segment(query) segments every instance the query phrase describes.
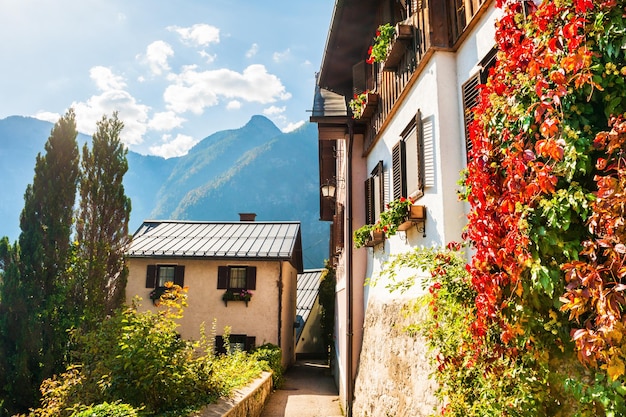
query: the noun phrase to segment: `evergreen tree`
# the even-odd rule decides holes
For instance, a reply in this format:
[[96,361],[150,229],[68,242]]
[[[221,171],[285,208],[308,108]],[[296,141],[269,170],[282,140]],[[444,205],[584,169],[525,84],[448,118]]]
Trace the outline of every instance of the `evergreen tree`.
[[127,271],[124,261],[123,253],[128,240],[128,225],[131,208],[130,199],[124,194],[123,177],[128,170],[127,151],[120,139],[123,124],[115,112],[111,118],[104,117],[97,123],[97,130],[92,139],[92,147],[91,152],[85,144],[83,148],[80,187],[80,206],[77,225],[77,240],[79,244],[79,259],[82,263],[85,310],[87,325],[98,322],[124,302]]
[[[67,274],[67,261],[71,251],[70,240],[79,169],[79,154],[76,140],[77,132],[74,112],[70,109],[54,126],[45,145],[45,155],[37,155],[33,183],[27,187],[24,198],[25,205],[20,217],[21,233],[19,239],[19,268],[12,266],[4,271],[4,283],[2,287],[3,308],[9,312],[0,331],[6,356],[4,360],[6,366],[2,394],[7,402],[6,406],[10,412],[23,412],[37,403],[39,385],[43,380],[64,369],[64,363],[68,342],[67,329],[76,323],[71,304],[66,298],[72,282],[71,275]],[[17,253],[15,247],[11,251],[15,261]]]

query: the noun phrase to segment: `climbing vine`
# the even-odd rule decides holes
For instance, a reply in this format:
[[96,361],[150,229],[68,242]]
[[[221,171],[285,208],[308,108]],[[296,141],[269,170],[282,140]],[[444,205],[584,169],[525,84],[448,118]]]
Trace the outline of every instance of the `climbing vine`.
[[387,268],[407,267],[430,270],[428,304],[430,314],[422,333],[433,348],[443,415],[466,416],[500,415],[525,416],[605,416],[626,414],[626,341],[625,334],[626,280],[626,81],[626,1],[557,0],[553,1],[496,0],[496,5],[504,10],[496,31],[498,58],[486,84],[481,87],[470,130],[471,147],[463,194],[470,207],[464,239],[471,247],[472,259],[461,273],[449,248],[437,254],[418,252],[392,259]]

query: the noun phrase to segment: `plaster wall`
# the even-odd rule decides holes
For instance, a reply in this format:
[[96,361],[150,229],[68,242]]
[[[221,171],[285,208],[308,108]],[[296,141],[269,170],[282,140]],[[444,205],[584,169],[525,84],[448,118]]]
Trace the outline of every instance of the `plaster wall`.
[[[138,311],[157,310],[149,298],[150,288],[145,287],[147,264],[185,265],[184,285],[188,287],[187,300],[188,305],[180,322],[180,334],[185,339],[199,340],[201,326],[205,326],[206,334],[210,336],[213,328],[218,335],[222,334],[226,326],[230,326],[232,334],[243,334],[256,337],[256,344],[273,343],[281,346],[284,365],[291,365],[295,360],[295,345],[293,324],[295,320],[296,279],[297,272],[290,263],[281,261],[256,262],[243,260],[203,260],[183,258],[151,259],[147,258],[131,258],[128,260],[129,274],[126,295],[129,304],[136,295],[143,299]],[[221,298],[225,290],[217,290],[217,281],[218,267],[223,265],[242,266],[256,266],[257,270],[256,290],[252,291],[253,295],[247,306],[243,301],[229,301],[227,307]],[[281,322],[282,336],[279,345],[279,285],[283,284]]]

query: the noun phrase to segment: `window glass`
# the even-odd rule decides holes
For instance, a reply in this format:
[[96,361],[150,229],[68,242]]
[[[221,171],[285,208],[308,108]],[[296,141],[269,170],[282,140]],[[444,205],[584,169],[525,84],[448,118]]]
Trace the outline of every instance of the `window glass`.
[[419,158],[418,147],[418,139],[417,128],[414,124],[406,134],[405,138],[406,148],[406,187],[408,195],[416,194],[419,189],[419,169],[421,162]]
[[175,266],[158,266],[158,274],[157,287],[164,287],[166,282],[174,282],[175,272]]
[[230,267],[230,283],[229,288],[238,289],[246,289],[246,267]]

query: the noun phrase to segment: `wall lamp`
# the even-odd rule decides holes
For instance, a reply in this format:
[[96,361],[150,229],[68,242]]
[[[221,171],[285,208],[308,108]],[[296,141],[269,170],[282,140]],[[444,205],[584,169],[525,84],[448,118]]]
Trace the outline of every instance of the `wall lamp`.
[[336,193],[337,187],[341,188],[344,180],[339,178],[333,178],[335,179],[330,179],[325,182],[320,188],[321,193],[322,197],[332,199],[336,198]]

